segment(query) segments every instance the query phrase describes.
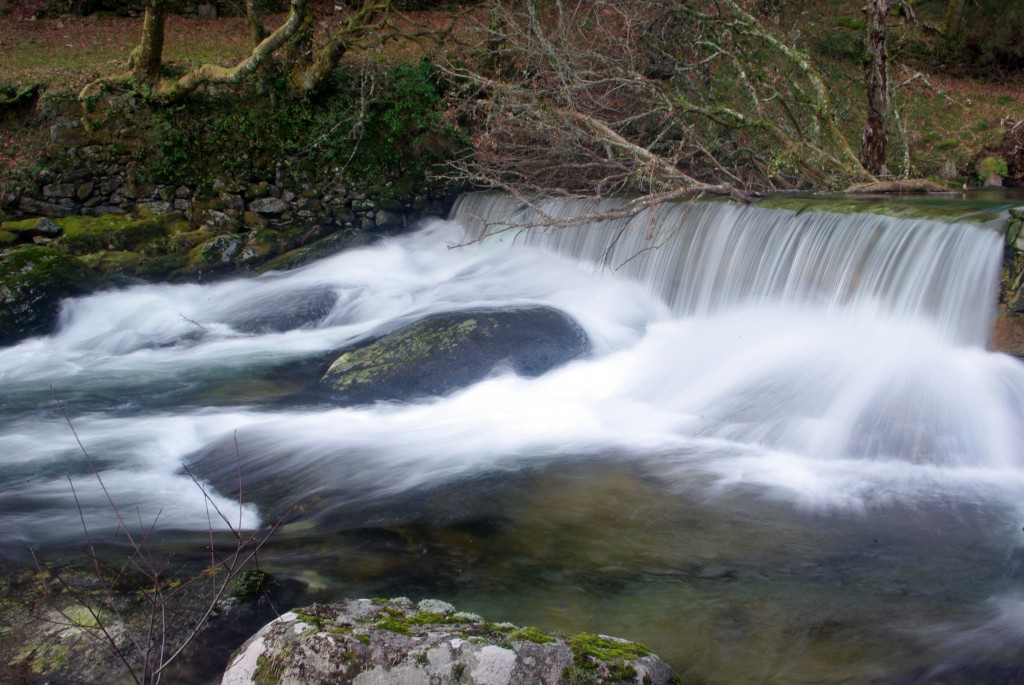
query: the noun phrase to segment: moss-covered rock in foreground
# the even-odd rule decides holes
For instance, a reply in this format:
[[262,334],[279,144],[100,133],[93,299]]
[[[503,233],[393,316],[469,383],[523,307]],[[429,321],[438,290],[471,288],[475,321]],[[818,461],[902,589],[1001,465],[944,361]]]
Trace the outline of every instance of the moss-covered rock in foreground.
[[670,667],[641,645],[616,638],[583,633],[571,635],[550,634],[535,628],[522,628],[506,623],[495,624],[472,614],[457,612],[453,606],[439,600],[424,600],[416,604],[405,598],[386,600],[351,600],[290,611],[263,628],[234,654],[222,681],[224,685],[270,684],[292,682],[381,685],[397,683],[431,685],[610,685],[614,683],[637,683],[667,685],[675,681]]
[[75,258],[51,248],[40,246],[27,246],[19,249],[13,249],[0,254],[0,345],[11,344],[27,337],[49,333],[56,326],[61,299],[87,293],[99,286],[99,280],[89,268]]
[[483,309],[437,314],[384,335],[358,342],[342,350],[320,381],[332,391],[337,401],[353,404],[383,400],[405,400],[438,395],[472,384],[499,368],[507,368],[520,375],[535,376],[587,353],[590,349],[589,340],[580,326],[565,314],[549,307]]

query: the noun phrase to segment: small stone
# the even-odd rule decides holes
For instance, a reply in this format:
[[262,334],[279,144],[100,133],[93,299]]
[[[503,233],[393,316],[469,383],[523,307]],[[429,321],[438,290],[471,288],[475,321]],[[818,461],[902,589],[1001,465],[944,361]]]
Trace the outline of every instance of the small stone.
[[948,180],[954,180],[958,178],[958,173],[957,168],[954,162],[947,159],[943,163],[938,173],[939,177]]
[[71,183],[56,183],[47,185],[42,188],[43,196],[49,199],[64,198],[70,198],[74,196],[75,192],[75,186]]
[[77,186],[75,190],[75,197],[80,201],[85,201],[89,199],[94,191],[95,185],[93,182],[89,181],[88,182],[82,183]]
[[201,224],[204,229],[218,231],[229,231],[235,229],[235,221],[229,216],[223,212],[216,210],[209,209],[202,211],[197,222]]
[[158,215],[171,213],[174,210],[170,202],[164,201],[147,201],[143,202],[138,202],[135,207],[137,211],[153,215]]
[[239,195],[225,192],[220,194],[220,199],[223,204],[224,208],[235,210],[244,211],[245,207],[244,199]]
[[50,219],[45,217],[39,219],[35,226],[35,230],[44,236],[53,237],[59,236],[63,231],[63,229]]
[[289,204],[279,198],[269,197],[252,200],[249,204],[249,210],[264,215],[276,216],[281,214],[289,209]]

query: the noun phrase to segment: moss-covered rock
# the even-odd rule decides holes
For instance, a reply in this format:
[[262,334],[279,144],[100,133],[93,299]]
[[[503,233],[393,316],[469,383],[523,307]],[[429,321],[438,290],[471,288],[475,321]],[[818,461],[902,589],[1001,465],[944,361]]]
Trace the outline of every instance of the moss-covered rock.
[[8,345],[30,336],[45,334],[52,331],[56,324],[61,299],[90,292],[100,285],[95,273],[79,260],[49,247],[28,246],[7,251],[0,256],[0,344]]
[[589,340],[580,326],[565,314],[549,307],[530,307],[506,309],[484,309],[438,314],[380,336],[358,342],[342,350],[321,379],[322,386],[333,391],[333,399],[350,405],[381,400],[406,400],[442,394],[474,383],[501,366],[521,375],[535,376],[587,353],[590,349]]
[[123,215],[106,215],[97,217],[83,216],[72,216],[61,218],[56,222],[64,231],[58,242],[59,247],[75,255],[83,255],[103,250],[126,251],[138,251],[142,246],[167,236],[170,219],[166,217],[156,217],[137,220],[130,219]]
[[665,685],[675,682],[670,666],[639,644],[591,634],[559,635],[505,623],[494,623],[472,614],[458,612],[446,602],[428,599],[415,604],[403,597],[390,600],[349,600],[326,605],[315,605],[286,613],[262,629],[235,653],[221,682],[234,685],[293,682],[370,683],[436,683],[440,685],[532,685],[539,682],[554,685],[608,685],[625,682]]
[[194,248],[189,252],[188,261],[188,268],[194,272],[229,270],[234,268],[234,261],[237,257],[245,242],[242,236],[227,234],[222,234],[210,239]]

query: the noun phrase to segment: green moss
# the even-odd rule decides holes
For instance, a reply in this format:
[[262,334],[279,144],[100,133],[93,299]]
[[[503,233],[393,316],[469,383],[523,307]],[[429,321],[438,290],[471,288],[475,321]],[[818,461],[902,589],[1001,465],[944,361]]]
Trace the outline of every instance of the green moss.
[[984,158],[978,162],[977,169],[977,177],[983,184],[991,175],[997,175],[1004,177],[1008,175],[1008,167],[1005,159],[990,156]]
[[452,349],[477,328],[476,319],[468,319],[453,326],[436,326],[430,321],[414,324],[405,330],[351,352],[341,355],[330,367],[325,375],[330,378],[329,384],[337,391],[343,392],[356,385],[373,383],[383,374],[399,365],[403,366],[414,364],[415,360],[427,357],[438,352]]
[[408,625],[405,621],[391,617],[381,619],[376,623],[376,627],[391,632],[406,635],[411,635],[411,631]]
[[14,233],[20,233],[35,230],[39,221],[39,218],[31,218],[14,221],[4,221],[2,224],[3,230]]
[[244,570],[231,584],[228,590],[229,596],[246,601],[257,599],[281,585],[272,575],[260,569],[251,568]]
[[651,653],[649,649],[637,643],[617,640],[589,633],[577,633],[569,636],[568,643],[577,665],[584,666],[590,663],[591,659],[608,662],[613,661],[631,661]]
[[144,256],[136,252],[124,251],[101,251],[80,256],[80,260],[87,266],[95,271],[105,274],[135,275]]
[[537,643],[541,644],[555,642],[556,640],[554,637],[542,630],[534,627],[527,627],[517,629],[510,633],[508,638],[514,641],[521,641]]
[[48,333],[55,325],[61,299],[90,292],[100,285],[96,275],[80,261],[49,247],[26,246],[6,252],[0,258],[0,344],[6,344],[28,336]]
[[145,244],[165,236],[167,232],[167,218],[159,217],[133,221],[123,215],[106,215],[98,217],[72,216],[60,219],[55,222],[64,230],[57,243],[60,247],[73,254],[85,254],[102,250],[133,251]]
[[263,654],[258,655],[256,667],[252,675],[252,682],[256,685],[279,685],[281,682],[286,660],[286,652],[281,652],[272,657],[268,657]]
[[32,672],[42,675],[58,672],[67,665],[69,651],[66,645],[57,640],[48,644],[44,644],[26,648],[13,658],[13,663],[20,663],[28,665]]
[[632,682],[637,678],[637,671],[632,665],[624,662],[615,662],[608,665],[609,671],[608,680],[615,682],[623,681]]
[[187,230],[174,232],[166,238],[164,243],[165,249],[169,252],[187,252],[211,239],[211,232],[201,230],[191,231]]
[[80,605],[74,605],[63,610],[64,618],[74,627],[87,630],[100,627],[100,619],[95,612],[84,606]]
[[9,246],[14,244],[18,241],[18,237],[15,233],[5,230],[0,230],[0,246],[4,247]]
[[410,625],[443,625],[462,624],[472,622],[471,620],[465,617],[453,614],[446,614],[431,612],[420,612],[408,618],[406,622]]

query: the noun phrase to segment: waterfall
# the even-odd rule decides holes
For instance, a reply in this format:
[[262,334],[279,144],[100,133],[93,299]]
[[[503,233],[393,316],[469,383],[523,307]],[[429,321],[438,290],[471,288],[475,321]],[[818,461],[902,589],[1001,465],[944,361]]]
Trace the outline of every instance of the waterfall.
[[[227,516],[248,526],[289,516],[260,556],[261,568],[351,596],[441,596],[469,609],[527,625],[627,635],[650,645],[693,679],[716,684],[916,682],[943,662],[995,662],[1003,645],[1016,666],[1024,628],[1019,587],[1024,549],[1024,364],[985,348],[1002,248],[1000,235],[982,224],[704,203],[663,205],[628,220],[562,230],[517,230],[536,216],[507,195],[473,194],[461,198],[452,217],[290,270],[208,283],[139,285],[66,300],[57,331],[0,350],[0,557],[26,559],[26,548],[63,553],[81,545],[85,521],[93,540],[111,540],[116,527],[107,496],[171,547],[207,544],[211,519],[206,493]],[[556,307],[580,323],[593,352],[537,377],[521,377],[500,364],[485,378],[440,397],[339,407],[306,392],[352,342],[442,311],[532,306]],[[548,201],[543,211],[558,217],[617,207],[611,201]],[[102,489],[82,453],[85,446],[103,477]],[[185,463],[205,482],[201,491],[181,467]]]
[[[827,310],[859,314],[864,322],[879,324],[893,319],[929,322],[938,338],[960,345],[983,346],[988,338],[998,281],[1002,241],[998,232],[970,224],[893,217],[865,212],[840,214],[824,211],[800,212],[716,202],[666,203],[627,219],[618,219],[570,229],[535,228],[524,231],[516,227],[539,220],[539,213],[509,195],[476,192],[462,197],[453,212],[454,219],[467,227],[468,240],[500,240],[540,247],[566,256],[603,265],[607,270],[640,281],[680,316],[708,316],[746,305],[809,305]],[[622,205],[620,200],[548,200],[537,205],[547,216],[558,218],[600,213]]]

